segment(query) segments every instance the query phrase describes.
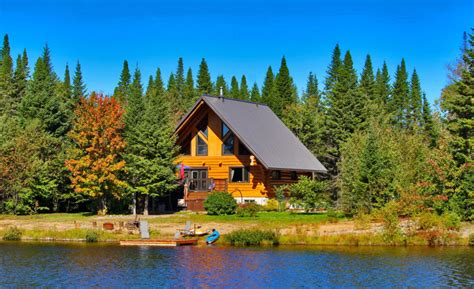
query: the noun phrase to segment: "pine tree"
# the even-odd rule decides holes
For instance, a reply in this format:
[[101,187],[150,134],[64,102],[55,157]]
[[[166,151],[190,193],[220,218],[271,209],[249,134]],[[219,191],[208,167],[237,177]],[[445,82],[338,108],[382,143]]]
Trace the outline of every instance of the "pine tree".
[[211,78],[206,60],[203,58],[200,64],[198,73],[197,78],[197,88],[198,92],[200,95],[205,94],[210,94],[212,89],[212,85]]
[[270,97],[270,101],[268,104],[276,114],[280,117],[284,114],[283,113],[287,106],[297,102],[297,98],[296,91],[293,81],[286,63],[285,57],[283,57],[281,61],[281,65],[278,73],[275,79],[275,92],[274,97]]
[[265,79],[262,87],[261,100],[263,103],[268,104],[271,100],[274,94],[275,88],[275,79],[271,66],[269,66],[267,70]]
[[66,63],[66,65],[63,84],[64,94],[64,96],[69,102],[72,98],[72,90],[70,74],[69,67]]
[[176,104],[179,108],[179,113],[183,115],[185,111],[187,106],[187,102],[185,98],[185,85],[184,66],[183,59],[180,57],[178,61],[178,64],[175,76],[176,92]]
[[388,70],[388,68],[385,62],[384,61],[382,71],[378,70],[377,69],[377,74],[375,82],[375,90],[376,98],[383,104],[388,104],[389,102],[391,91],[390,82],[390,78]]
[[371,100],[375,100],[375,81],[374,77],[372,64],[370,55],[367,55],[363,71],[361,75],[360,86],[361,89],[363,94],[366,95],[366,98]]
[[422,119],[422,93],[419,78],[415,68],[411,79],[410,85],[409,106],[409,111],[407,115],[409,116],[407,123],[410,128],[414,128],[416,126],[420,126]]
[[261,100],[260,91],[258,87],[257,83],[254,83],[254,84],[251,91],[250,96],[250,100],[253,102],[260,102]]
[[220,93],[221,87],[222,89],[222,95],[224,96],[229,96],[229,89],[223,75],[219,75],[216,80],[213,93],[214,95],[219,96],[221,95]]
[[154,93],[154,88],[155,90],[153,77],[154,76],[150,75],[148,81],[146,90],[145,95],[145,99],[147,99],[153,95]]
[[10,111],[10,104],[11,104],[14,91],[13,74],[13,60],[10,54],[10,48],[8,34],[5,34],[3,44],[1,51],[1,55],[0,76],[0,114],[5,113]]
[[246,76],[244,75],[242,75],[240,86],[240,95],[241,99],[245,100],[249,100],[250,98],[249,91],[247,83]]
[[195,90],[193,77],[192,70],[190,67],[187,72],[185,84],[184,93],[185,104],[184,108],[184,112],[185,112],[190,109],[193,104],[197,99],[197,95]]
[[73,99],[76,104],[78,103],[81,97],[86,97],[87,93],[87,91],[85,83],[84,84],[81,68],[79,61],[77,61],[77,62],[73,79],[72,96]]
[[318,86],[318,81],[316,75],[314,75],[311,71],[308,76],[306,88],[303,94],[303,102],[306,102],[307,99],[312,98],[315,105],[319,107],[320,103],[320,94]]
[[128,62],[126,59],[123,64],[122,73],[121,71],[120,79],[117,86],[114,91],[114,97],[120,102],[118,103],[124,104],[126,103],[130,94],[131,75],[129,69]]
[[165,89],[163,79],[162,81],[161,71],[158,67],[155,74],[154,87],[155,91],[155,95],[160,95],[164,96],[165,94]]
[[231,80],[230,97],[235,99],[239,99],[241,98],[240,94],[239,85],[237,80],[235,76],[233,76]]
[[407,115],[408,108],[409,92],[408,75],[406,69],[405,61],[406,60],[402,59],[401,64],[397,68],[394,85],[393,84],[392,96],[389,107],[390,107],[390,111],[394,116],[394,122],[400,127],[406,127]]
[[337,76],[338,74],[339,68],[342,64],[341,57],[341,52],[339,46],[339,44],[336,44],[332,54],[332,59],[327,71],[327,76],[325,80],[325,88],[326,93],[332,91],[337,80]]
[[13,93],[10,105],[11,111],[13,114],[17,113],[18,107],[21,101],[24,97],[26,93],[28,80],[28,59],[26,55],[26,51],[25,49],[23,56],[19,55],[16,62],[16,66],[13,78],[14,88],[14,93]]

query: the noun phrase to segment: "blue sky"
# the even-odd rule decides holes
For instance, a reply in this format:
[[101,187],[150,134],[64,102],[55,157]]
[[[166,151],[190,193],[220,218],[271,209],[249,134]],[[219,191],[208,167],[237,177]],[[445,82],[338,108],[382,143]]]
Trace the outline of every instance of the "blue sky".
[[309,71],[315,72],[322,85],[333,48],[337,42],[344,51],[350,49],[355,65],[360,74],[367,52],[371,55],[375,67],[381,66],[385,59],[393,76],[397,65],[404,56],[410,73],[415,66],[421,79],[423,89],[432,102],[439,97],[441,89],[448,82],[446,65],[458,56],[463,32],[474,26],[474,1],[349,1],[224,1],[23,1],[0,0],[0,34],[9,33],[13,54],[17,54],[27,47],[31,65],[40,54],[46,41],[52,51],[53,63],[58,74],[62,77],[66,63],[72,66],[80,59],[88,89],[111,94],[117,83],[123,60],[127,59],[133,68],[137,65],[141,70],[146,84],[148,76],[160,67],[166,79],[176,68],[178,58],[183,56],[186,67],[191,66],[195,75],[202,57],[208,62],[213,80],[219,74],[223,74],[229,83],[232,75],[239,77],[245,72],[250,85],[255,81],[261,86],[268,65],[278,70],[281,57],[285,56],[299,91],[303,90]]

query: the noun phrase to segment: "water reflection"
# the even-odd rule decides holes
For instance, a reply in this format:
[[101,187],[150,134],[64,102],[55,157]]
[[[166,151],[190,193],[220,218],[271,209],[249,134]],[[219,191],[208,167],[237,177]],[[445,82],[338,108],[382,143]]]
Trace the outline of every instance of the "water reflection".
[[11,286],[25,287],[30,286],[119,287],[158,287],[213,288],[217,287],[244,288],[333,287],[440,287],[444,286],[463,287],[474,287],[474,249],[466,247],[452,248],[433,248],[417,247],[405,248],[383,247],[290,247],[268,248],[191,247],[173,248],[123,247],[112,245],[14,243],[0,243],[0,287]]

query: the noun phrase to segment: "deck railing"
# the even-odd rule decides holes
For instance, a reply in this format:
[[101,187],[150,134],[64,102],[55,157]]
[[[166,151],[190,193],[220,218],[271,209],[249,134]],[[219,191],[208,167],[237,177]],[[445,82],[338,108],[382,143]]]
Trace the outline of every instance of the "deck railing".
[[201,192],[222,191],[227,192],[228,188],[228,180],[226,179],[204,178],[202,179],[196,178],[198,179],[191,179],[189,182],[189,191],[192,192]]

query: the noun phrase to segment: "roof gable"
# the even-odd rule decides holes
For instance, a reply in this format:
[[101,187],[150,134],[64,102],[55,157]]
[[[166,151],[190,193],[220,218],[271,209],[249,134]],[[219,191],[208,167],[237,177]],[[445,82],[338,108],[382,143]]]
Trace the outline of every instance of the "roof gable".
[[204,95],[197,101],[193,107],[178,124],[177,129],[178,131],[190,116],[191,117],[195,110],[204,103],[208,105],[227,125],[256,157],[267,169],[302,170],[307,171],[326,172],[326,169],[318,160],[282,122],[272,111],[267,105],[240,100]]

